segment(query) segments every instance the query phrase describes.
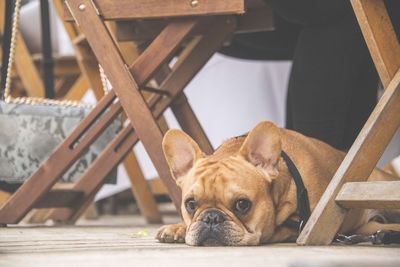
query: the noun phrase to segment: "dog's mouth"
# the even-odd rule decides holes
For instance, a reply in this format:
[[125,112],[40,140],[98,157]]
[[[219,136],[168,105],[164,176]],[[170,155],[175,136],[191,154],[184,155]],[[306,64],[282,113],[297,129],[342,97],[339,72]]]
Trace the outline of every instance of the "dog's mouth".
[[235,235],[230,226],[226,222],[216,227],[211,227],[206,225],[202,223],[198,223],[195,231],[193,231],[193,241],[192,245],[199,246],[230,246],[237,242]]
[[204,227],[199,231],[196,242],[198,246],[222,246],[227,245],[225,240],[223,231],[219,229],[215,229],[207,227]]

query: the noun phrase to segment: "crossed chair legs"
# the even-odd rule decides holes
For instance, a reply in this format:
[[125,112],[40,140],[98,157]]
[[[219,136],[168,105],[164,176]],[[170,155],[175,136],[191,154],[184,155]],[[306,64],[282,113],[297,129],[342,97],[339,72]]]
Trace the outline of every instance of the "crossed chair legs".
[[[88,147],[101,133],[124,109],[131,123],[124,127],[69,192],[62,192],[66,195],[74,193],[82,197],[70,198],[66,197],[62,203],[50,214],[49,218],[64,221],[75,221],[85,209],[104,182],[104,178],[125,156],[139,140],[143,142],[168,190],[176,206],[180,201],[180,194],[170,177],[161,152],[161,141],[162,135],[156,121],[171,104],[173,109],[184,129],[202,144],[205,151],[213,150],[210,145],[182,91],[192,78],[229,36],[233,31],[235,26],[232,18],[226,17],[217,18],[214,22],[215,27],[209,27],[201,37],[195,39],[187,45],[179,57],[171,72],[161,84],[159,89],[166,91],[167,95],[154,94],[146,103],[139,92],[140,87],[145,84],[160,68],[177,49],[198,23],[196,20],[189,20],[184,23],[172,23],[164,29],[161,33],[128,70],[123,62],[111,37],[100,18],[96,15],[93,9],[91,14],[84,14],[76,17],[94,52],[98,58],[104,55],[104,47],[110,58],[99,60],[112,84],[114,90],[103,97],[92,111],[77,127],[73,132],[55,151],[49,158],[12,196],[0,210],[0,223],[7,224],[16,223],[22,219],[30,209],[34,208],[38,202],[43,200],[61,175]],[[164,41],[167,36],[171,39],[166,46]],[[158,48],[163,45],[162,53]],[[93,34],[87,32],[96,29]],[[90,26],[84,27],[87,22]],[[100,44],[97,39],[102,39]]]

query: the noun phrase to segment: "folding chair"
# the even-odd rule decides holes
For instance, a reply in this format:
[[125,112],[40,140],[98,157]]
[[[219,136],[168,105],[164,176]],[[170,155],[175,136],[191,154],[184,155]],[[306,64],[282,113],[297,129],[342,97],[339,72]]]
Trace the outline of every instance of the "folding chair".
[[[74,186],[72,190],[57,193],[57,209],[50,215],[51,219],[66,221],[76,220],[102,185],[104,178],[125,156],[139,140],[142,142],[176,206],[180,206],[180,191],[171,177],[161,149],[162,133],[156,121],[167,108],[171,107],[183,129],[197,141],[205,152],[211,153],[213,149],[185,97],[183,89],[213,54],[240,26],[240,18],[228,14],[241,14],[245,11],[244,0],[187,1],[179,0],[152,1],[140,0],[110,1],[106,0],[65,0],[68,10],[66,16],[74,20],[79,26],[111,83],[114,89],[103,97],[87,117],[81,122],[67,139],[60,145],[43,165],[20,187],[0,210],[0,224],[16,223],[34,206],[45,206],[47,199],[55,193],[50,190],[59,177],[71,164],[99,135],[114,118],[124,110],[129,121],[115,138],[89,168],[84,175]],[[163,29],[130,66],[125,63],[104,21],[109,20],[130,20],[151,18],[171,18]],[[172,56],[177,59],[163,81],[159,81],[157,88],[149,88],[148,82],[161,72],[167,63],[171,62]],[[153,93],[146,102],[140,91],[148,89]]]
[[352,5],[365,39],[378,72],[385,91],[330,183],[313,212],[308,222],[298,238],[297,243],[303,245],[325,245],[330,244],[341,225],[349,208],[377,209],[390,208],[400,208],[400,182],[365,182],[369,176],[400,124],[400,46],[389,17],[383,0],[351,0]]
[[[74,47],[78,64],[81,70],[81,76],[76,82],[74,86],[66,97],[68,99],[73,99],[77,100],[81,99],[89,87],[92,89],[97,100],[101,99],[103,95],[102,82],[99,72],[98,62],[89,45],[85,37],[74,24],[63,21],[64,27]],[[131,188],[141,213],[149,223],[162,223],[162,218],[152,193],[142,172],[133,151],[127,154],[123,162],[124,166],[132,185]],[[122,54],[124,57],[133,60],[138,57],[138,53],[132,43],[124,44],[118,43],[119,47],[124,46],[128,46],[129,50]],[[54,2],[56,11],[62,19],[64,16],[63,0],[55,0]]]

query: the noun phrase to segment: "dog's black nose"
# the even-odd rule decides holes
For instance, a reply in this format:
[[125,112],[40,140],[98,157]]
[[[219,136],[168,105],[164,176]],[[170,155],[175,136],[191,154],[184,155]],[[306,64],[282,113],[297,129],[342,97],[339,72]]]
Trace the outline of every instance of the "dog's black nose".
[[213,209],[205,211],[201,219],[206,225],[210,227],[215,226],[225,221],[225,215],[220,211],[216,209]]

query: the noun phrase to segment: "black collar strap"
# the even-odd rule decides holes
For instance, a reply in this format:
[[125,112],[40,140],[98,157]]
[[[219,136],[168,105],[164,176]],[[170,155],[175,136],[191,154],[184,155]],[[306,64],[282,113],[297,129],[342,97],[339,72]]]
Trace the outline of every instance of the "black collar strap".
[[287,154],[283,150],[281,153],[282,158],[283,158],[294,181],[296,186],[297,198],[297,211],[300,218],[299,222],[289,219],[288,219],[281,225],[283,226],[296,229],[301,231],[311,214],[310,209],[308,194],[303,182],[302,178],[298,170],[293,162]]

